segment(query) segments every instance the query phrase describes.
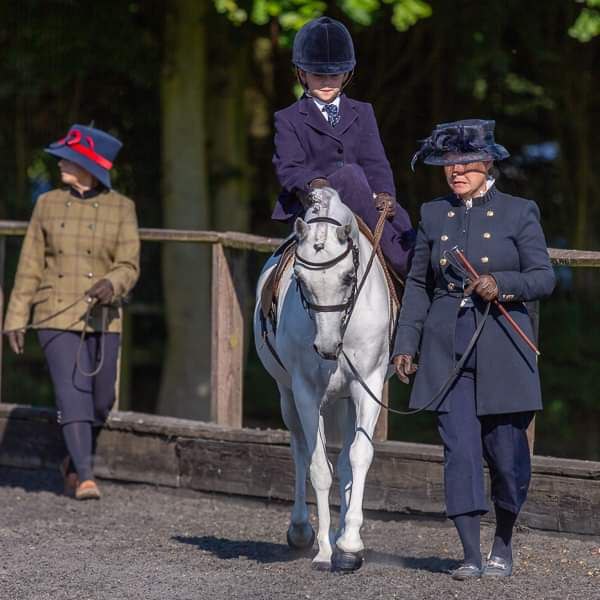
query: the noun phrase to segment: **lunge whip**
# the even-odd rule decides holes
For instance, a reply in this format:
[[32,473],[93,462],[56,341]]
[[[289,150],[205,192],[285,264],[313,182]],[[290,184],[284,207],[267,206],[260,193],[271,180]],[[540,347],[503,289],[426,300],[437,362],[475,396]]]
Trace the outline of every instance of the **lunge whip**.
[[[498,309],[515,331],[523,340],[532,351],[539,357],[541,353],[533,342],[510,315],[501,303],[496,298],[492,302]],[[456,246],[450,250],[459,260],[471,277],[476,279],[480,276],[460,249]]]

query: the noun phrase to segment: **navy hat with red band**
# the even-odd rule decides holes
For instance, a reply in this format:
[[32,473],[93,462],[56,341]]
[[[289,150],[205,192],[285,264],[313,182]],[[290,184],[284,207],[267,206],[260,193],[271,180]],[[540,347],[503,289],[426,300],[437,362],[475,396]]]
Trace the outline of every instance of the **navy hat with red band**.
[[67,136],[45,148],[46,152],[56,157],[66,159],[85,169],[107,188],[111,189],[110,171],[122,144],[118,139],[101,130],[86,126],[75,124],[70,129]]

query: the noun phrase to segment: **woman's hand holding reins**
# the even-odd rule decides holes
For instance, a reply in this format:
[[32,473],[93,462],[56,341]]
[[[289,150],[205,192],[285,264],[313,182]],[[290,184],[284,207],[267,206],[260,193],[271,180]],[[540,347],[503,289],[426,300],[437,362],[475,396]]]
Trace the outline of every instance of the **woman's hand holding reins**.
[[413,356],[405,354],[401,354],[393,357],[392,362],[393,362],[396,374],[402,383],[409,384],[409,376],[415,373],[419,366],[413,362]]
[[114,296],[114,289],[113,285],[111,281],[105,278],[103,278],[96,282],[90,289],[85,292],[90,298],[96,298],[100,304],[109,304]]

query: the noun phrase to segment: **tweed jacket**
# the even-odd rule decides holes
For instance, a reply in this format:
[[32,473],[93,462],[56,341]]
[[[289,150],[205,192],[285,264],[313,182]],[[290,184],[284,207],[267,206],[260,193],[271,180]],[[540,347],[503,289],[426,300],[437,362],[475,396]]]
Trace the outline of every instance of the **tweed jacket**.
[[312,98],[304,97],[286,108],[275,113],[275,149],[273,161],[278,178],[283,188],[272,215],[273,220],[290,222],[304,210],[297,196],[297,192],[307,192],[309,183],[316,178],[326,178],[345,165],[356,164],[363,170],[372,191],[376,193],[386,192],[395,197],[396,192],[391,168],[383,147],[373,108],[369,103],[357,101],[342,94],[340,98],[340,122],[334,129],[323,117]]
[[[464,281],[444,253],[459,245],[479,274],[491,274],[496,280],[499,290],[498,299],[529,338],[533,339],[532,323],[524,303],[548,297],[556,284],[539,218],[540,214],[536,202],[502,193],[493,185],[485,195],[474,199],[470,210],[453,194],[422,204],[421,217],[411,269],[407,279],[398,326],[394,354],[419,355],[419,365],[411,395],[411,408],[423,408],[429,405],[455,366],[455,330]],[[476,386],[477,415],[501,414],[542,409],[541,394],[536,356],[510,326],[493,305],[477,343]],[[430,409],[445,412],[452,408],[446,398],[431,405]],[[477,296],[473,295],[479,321],[485,305]]]
[[[4,327],[5,331],[23,328],[28,324],[32,312],[33,328],[72,330],[79,331],[83,329],[87,303],[83,300],[57,316],[51,317],[78,299],[96,282],[103,278],[109,279],[114,287],[114,299],[109,309],[106,332],[121,332],[121,314],[120,301],[131,291],[139,276],[139,262],[140,244],[134,202],[113,190],[106,190],[92,197],[79,198],[66,189],[56,189],[40,196],[36,203],[21,250],[15,282],[8,306]],[[95,305],[88,322],[87,331],[98,331],[102,329],[100,308]]]

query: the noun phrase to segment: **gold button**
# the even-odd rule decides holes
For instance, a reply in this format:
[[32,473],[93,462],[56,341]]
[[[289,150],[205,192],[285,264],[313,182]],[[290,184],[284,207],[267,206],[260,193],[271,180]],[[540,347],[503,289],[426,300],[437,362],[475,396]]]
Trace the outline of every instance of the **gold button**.
[[68,201],[65,202],[65,205],[68,207],[70,207],[72,203],[69,199]]
[[488,210],[487,213],[486,213],[488,217],[493,217],[494,215],[494,211],[492,210]]
[[448,236],[444,234],[445,235],[442,235],[440,239],[442,240],[440,241],[444,241],[444,242],[448,240]]
[[483,238],[486,239],[490,239],[491,237],[491,233],[487,232],[486,231],[483,235]]
[[94,208],[98,208],[99,207],[99,203],[98,202],[94,202],[93,205]]
[[456,286],[455,285],[455,284],[451,282],[449,283],[448,284],[448,290],[452,291],[453,290],[454,290]]
[[449,211],[448,211],[447,215],[450,219],[451,218],[455,216],[455,212],[451,210]]
[[483,263],[487,263],[489,262],[489,258],[486,256],[482,257],[481,258],[481,262]]
[[441,258],[439,262],[439,263],[441,266],[445,266],[447,263],[447,259],[443,258]]
[[93,279],[93,274],[94,273],[90,272],[87,275],[87,277],[91,279],[92,277]]

